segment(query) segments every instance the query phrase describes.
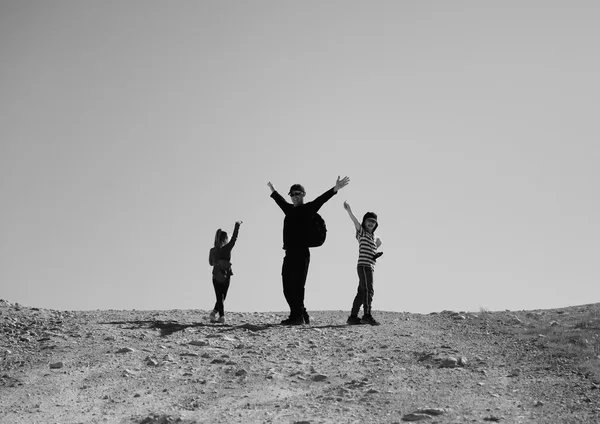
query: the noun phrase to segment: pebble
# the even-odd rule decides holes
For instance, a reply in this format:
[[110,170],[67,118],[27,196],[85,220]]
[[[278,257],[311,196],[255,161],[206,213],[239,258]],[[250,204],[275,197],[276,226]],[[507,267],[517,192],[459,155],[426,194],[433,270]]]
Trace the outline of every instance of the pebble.
[[442,360],[440,366],[443,368],[450,368],[457,367],[459,362],[457,358],[451,357],[447,357]]

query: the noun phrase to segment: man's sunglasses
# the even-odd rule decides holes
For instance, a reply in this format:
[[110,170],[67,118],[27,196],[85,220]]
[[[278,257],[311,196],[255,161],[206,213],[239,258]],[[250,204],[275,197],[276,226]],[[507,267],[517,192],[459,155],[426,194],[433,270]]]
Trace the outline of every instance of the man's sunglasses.
[[299,192],[293,192],[289,194],[291,195],[289,196],[293,197],[296,196],[300,196],[304,194],[305,193]]

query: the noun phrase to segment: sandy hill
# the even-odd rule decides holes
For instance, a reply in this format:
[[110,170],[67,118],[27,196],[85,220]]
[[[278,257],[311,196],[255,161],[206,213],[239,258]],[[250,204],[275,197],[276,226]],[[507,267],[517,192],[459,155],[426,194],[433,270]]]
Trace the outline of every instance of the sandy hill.
[[600,345],[599,304],[552,310],[462,313],[449,311],[424,315],[407,313],[375,312],[382,326],[346,326],[347,311],[313,311],[311,324],[291,327],[278,325],[284,313],[229,313],[227,324],[210,324],[205,310],[141,311],[59,311],[23,306],[0,300],[0,423],[188,423],[397,423],[417,420],[432,423],[500,422],[505,423],[600,423],[599,349]]

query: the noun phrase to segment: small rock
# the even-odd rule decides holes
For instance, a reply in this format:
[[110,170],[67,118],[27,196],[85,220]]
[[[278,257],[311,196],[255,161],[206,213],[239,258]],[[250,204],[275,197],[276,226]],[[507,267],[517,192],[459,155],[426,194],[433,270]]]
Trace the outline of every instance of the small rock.
[[442,360],[440,366],[443,368],[453,368],[457,366],[458,364],[458,359],[453,357],[447,357]]
[[316,382],[324,381],[328,379],[328,376],[327,376],[323,374],[317,374],[313,376],[312,377],[311,379]]
[[136,351],[133,348],[125,347],[122,348],[116,351],[116,353],[122,354],[123,353],[130,353]]
[[158,365],[158,361],[153,358],[149,356],[145,358],[145,363],[150,366],[156,366]]
[[511,370],[507,376],[510,377],[517,377],[521,374],[521,370],[518,368],[514,368],[516,369]]
[[64,365],[63,362],[55,362],[57,363],[52,363],[49,365],[50,369],[58,369],[63,368]]
[[537,407],[543,406],[545,404],[541,401],[537,400],[534,402],[534,406]]
[[201,347],[205,346],[209,346],[209,341],[205,340],[196,340],[188,343],[188,344],[196,346],[201,346]]
[[235,375],[239,377],[243,377],[247,375],[249,373],[244,369],[240,369],[236,371]]

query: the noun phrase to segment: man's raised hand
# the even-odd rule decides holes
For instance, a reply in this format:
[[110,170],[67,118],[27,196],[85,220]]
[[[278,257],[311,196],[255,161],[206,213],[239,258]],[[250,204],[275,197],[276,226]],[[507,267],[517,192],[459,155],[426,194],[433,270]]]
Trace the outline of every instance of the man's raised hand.
[[339,177],[338,175],[336,183],[334,187],[334,191],[339,191],[339,190],[347,185],[348,185],[349,181],[350,181],[349,177],[345,176],[344,178],[340,179],[340,175]]

